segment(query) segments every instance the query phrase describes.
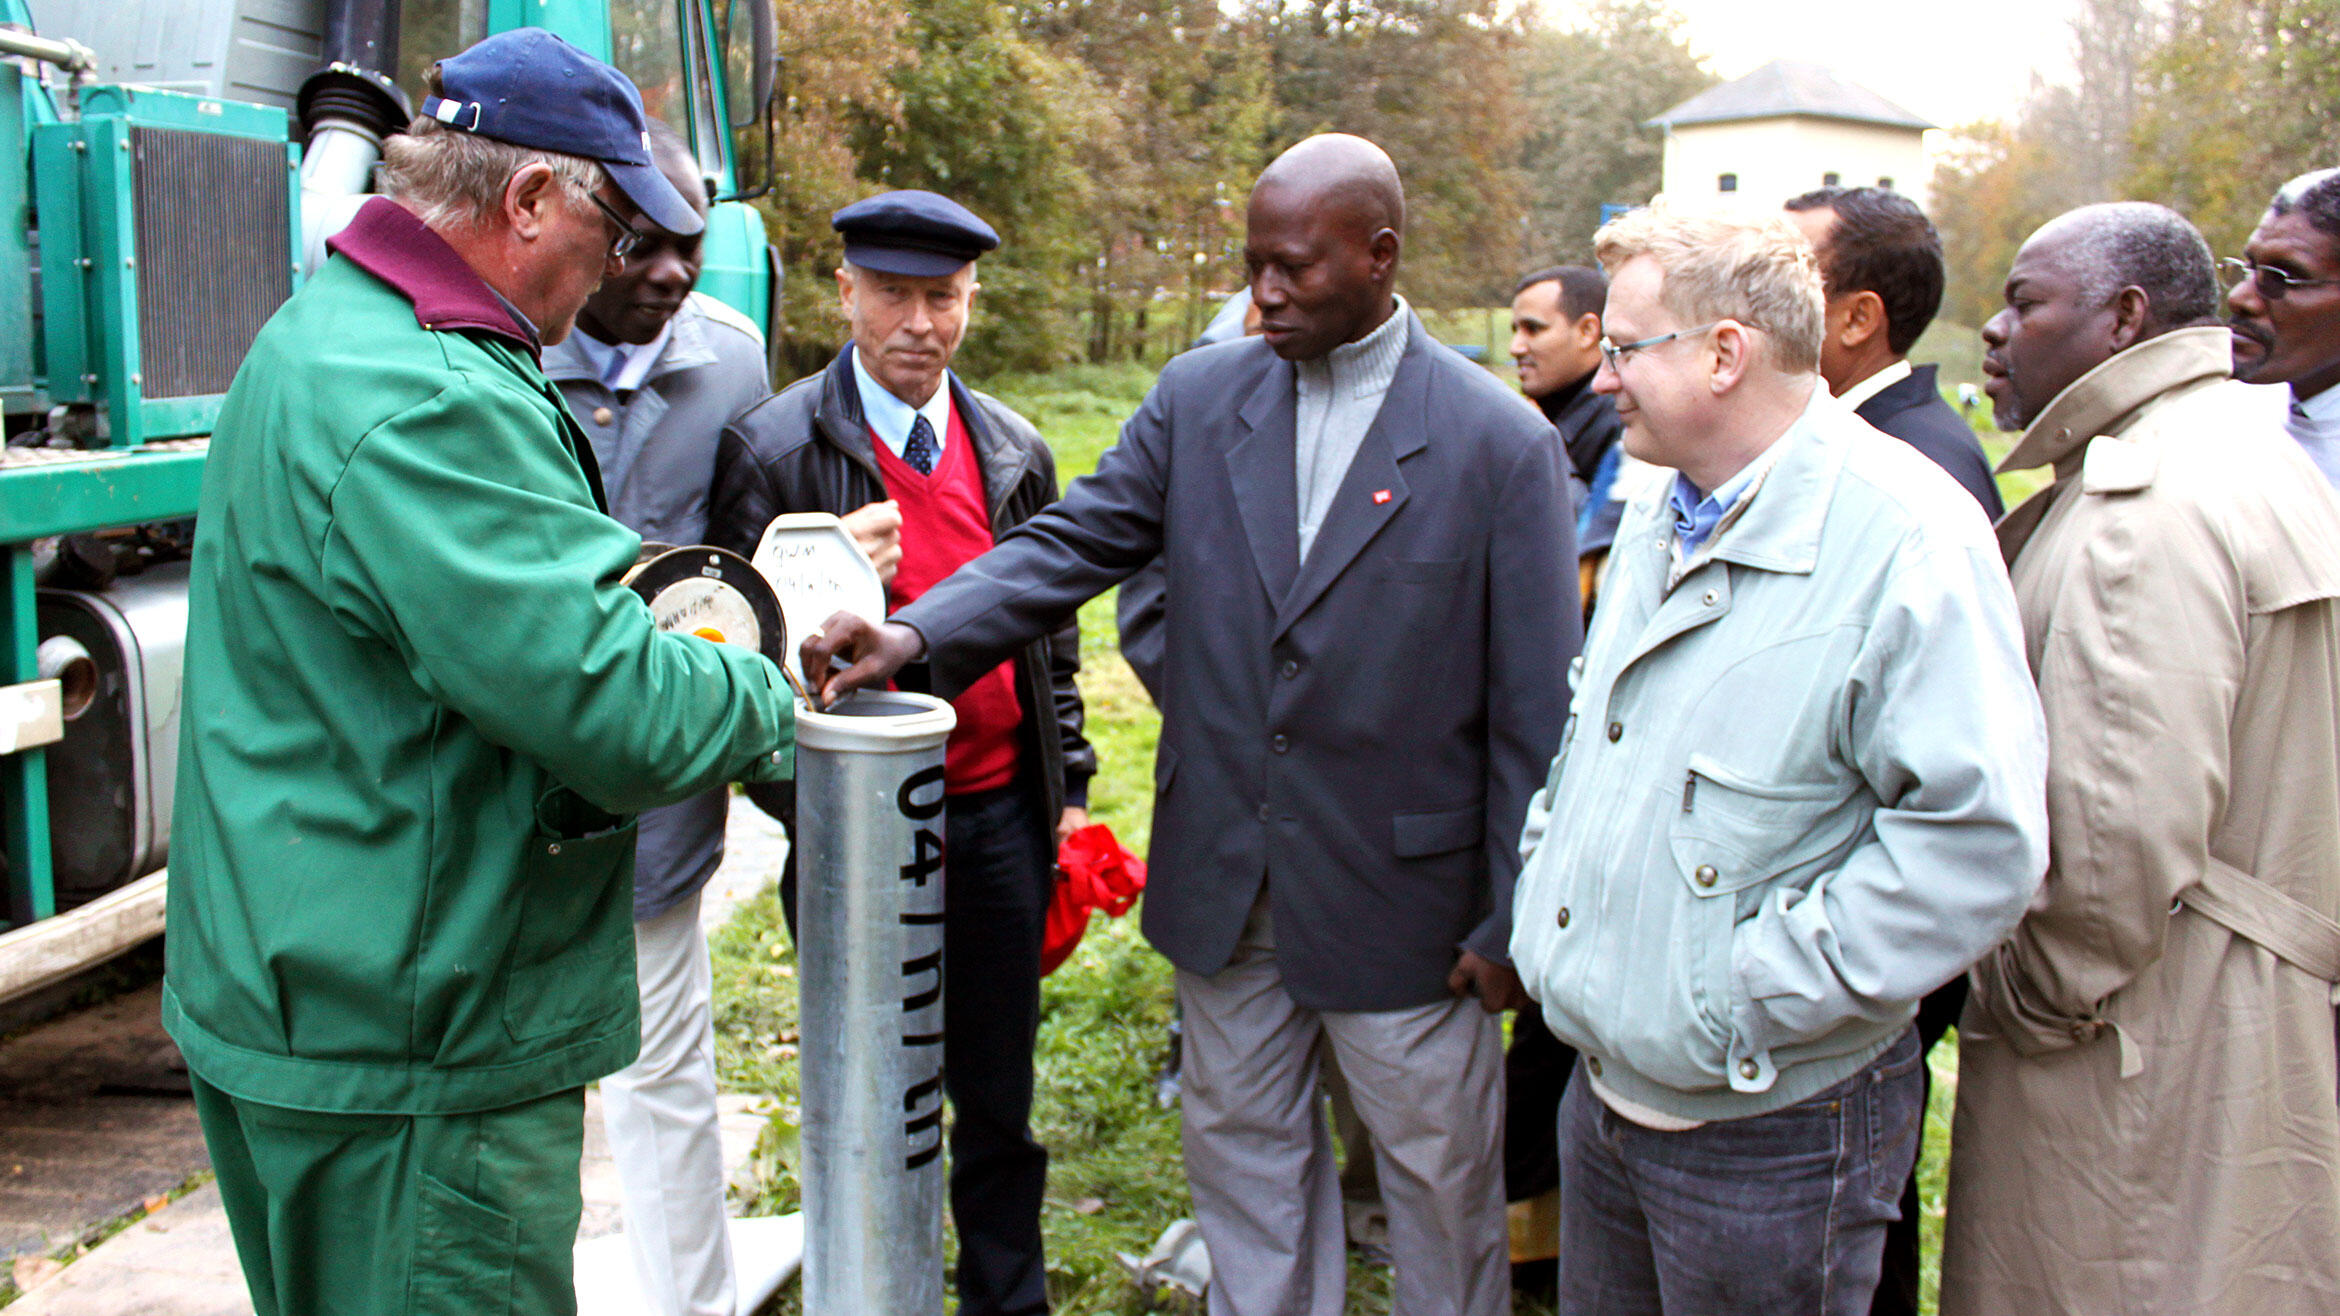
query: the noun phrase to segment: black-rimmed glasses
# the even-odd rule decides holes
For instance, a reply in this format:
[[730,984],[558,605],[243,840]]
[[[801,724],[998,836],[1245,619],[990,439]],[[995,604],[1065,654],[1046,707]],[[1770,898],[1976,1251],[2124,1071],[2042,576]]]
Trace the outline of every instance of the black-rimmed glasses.
[[2277,267],[2259,263],[2243,258],[2222,258],[2218,263],[2227,276],[2230,284],[2249,278],[2261,296],[2268,300],[2282,300],[2292,289],[2323,286],[2340,285],[2340,278],[2307,279]]
[[610,247],[610,256],[623,261],[640,243],[646,240],[645,236],[596,193],[588,193],[588,197],[617,231]]

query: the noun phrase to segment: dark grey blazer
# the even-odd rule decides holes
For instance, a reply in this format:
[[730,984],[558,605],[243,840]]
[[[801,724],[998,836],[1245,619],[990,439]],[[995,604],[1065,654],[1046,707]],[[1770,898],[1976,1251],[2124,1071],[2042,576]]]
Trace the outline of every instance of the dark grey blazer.
[[928,639],[936,694],[948,695],[1157,555],[1166,557],[1173,596],[1167,609],[1146,934],[1179,968],[1207,975],[1225,967],[1263,878],[1270,891],[1282,981],[1298,1004],[1326,1010],[1389,1010],[1436,1002],[1461,945],[1504,962],[1523,811],[1555,752],[1567,702],[1566,669],[1580,642],[1575,559],[1557,440],[1540,415],[1484,371],[1437,345],[1411,313],[1407,346],[1378,417],[1355,457],[1305,567],[1297,560],[1294,369],[1255,337],[1174,358],[1095,473],[898,615]]

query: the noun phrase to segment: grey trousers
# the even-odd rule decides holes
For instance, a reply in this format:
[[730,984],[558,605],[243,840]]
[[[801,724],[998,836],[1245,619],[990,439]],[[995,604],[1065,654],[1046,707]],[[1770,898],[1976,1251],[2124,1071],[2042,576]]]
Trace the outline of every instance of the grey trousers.
[[1263,891],[1228,966],[1215,975],[1176,974],[1184,1020],[1183,1147],[1195,1214],[1212,1261],[1212,1316],[1341,1316],[1346,1302],[1345,1232],[1338,1179],[1318,1088],[1321,1048],[1329,1041],[1373,1146],[1395,1271],[1392,1316],[1500,1316],[1510,1310],[1507,1227],[1502,1189],[1502,1050],[1499,1023],[1474,1001],[1460,999],[1395,1011],[1348,1013],[1310,1010],[1294,1003],[1282,985]]

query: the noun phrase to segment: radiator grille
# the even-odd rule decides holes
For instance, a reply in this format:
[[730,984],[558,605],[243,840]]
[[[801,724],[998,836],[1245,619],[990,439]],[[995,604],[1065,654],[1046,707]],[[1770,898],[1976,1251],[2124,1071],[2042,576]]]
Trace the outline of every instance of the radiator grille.
[[266,140],[136,126],[131,131],[134,164],[133,201],[137,232],[141,392],[148,400],[223,394],[261,326],[292,292],[288,208],[289,170],[284,145]]

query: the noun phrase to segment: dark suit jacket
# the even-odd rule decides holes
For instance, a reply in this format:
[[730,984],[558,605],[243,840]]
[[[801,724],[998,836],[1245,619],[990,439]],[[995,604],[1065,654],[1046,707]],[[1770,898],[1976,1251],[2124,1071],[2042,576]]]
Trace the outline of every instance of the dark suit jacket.
[[1992,521],[1997,521],[2005,511],[1987,459],[1971,426],[1939,395],[1936,365],[1924,365],[1865,401],[1854,413],[1877,429],[1905,441],[1939,465],[1975,498]]
[[1166,569],[1158,558],[1121,582],[1116,599],[1116,619],[1122,657],[1147,691],[1149,698],[1160,701],[1165,642],[1163,628],[1167,599]]
[[1575,561],[1557,444],[1542,418],[1485,372],[1436,344],[1410,314],[1409,341],[1379,415],[1355,457],[1305,566],[1297,557],[1294,370],[1256,337],[1176,357],[1093,474],[897,616],[927,638],[936,693],[947,695],[1159,554],[1171,581],[1160,695],[1163,717],[1144,929],[1179,968],[1206,975],[1225,967],[1262,881],[1268,882],[1282,980],[1296,1003],[1326,1010],[1391,1010],[1440,1000],[1459,945],[1504,962],[1523,811],[1555,751],[1567,701],[1566,668],[1579,643]]
[[1576,477],[1589,487],[1604,456],[1621,437],[1622,425],[1612,398],[1594,391],[1588,381],[1556,412],[1546,407],[1546,415],[1558,432]]

